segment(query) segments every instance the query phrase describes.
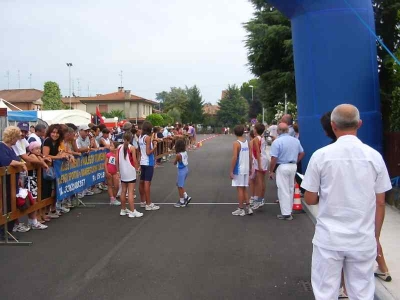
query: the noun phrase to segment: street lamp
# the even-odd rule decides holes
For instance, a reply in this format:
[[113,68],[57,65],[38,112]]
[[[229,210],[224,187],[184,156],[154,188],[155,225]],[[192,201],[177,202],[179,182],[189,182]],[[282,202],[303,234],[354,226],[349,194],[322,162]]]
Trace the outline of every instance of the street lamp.
[[251,85],[248,86],[251,88],[252,92],[252,103],[253,101],[253,91],[254,87]]
[[69,95],[70,109],[72,109],[71,100],[71,67],[74,65],[71,63],[66,63],[66,64],[69,69]]

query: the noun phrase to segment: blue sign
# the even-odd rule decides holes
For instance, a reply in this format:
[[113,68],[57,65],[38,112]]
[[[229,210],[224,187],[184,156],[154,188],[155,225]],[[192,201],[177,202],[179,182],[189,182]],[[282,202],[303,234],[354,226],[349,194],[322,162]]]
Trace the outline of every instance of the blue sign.
[[257,119],[256,118],[252,118],[254,119],[251,119],[251,124],[253,124],[253,125],[257,123]]
[[57,182],[56,195],[58,201],[80,192],[98,183],[104,182],[105,178],[104,165],[106,154],[109,150],[100,150],[92,152],[88,154],[84,154],[81,156],[76,156],[74,163],[63,160],[54,160],[53,165],[56,175],[56,184]]

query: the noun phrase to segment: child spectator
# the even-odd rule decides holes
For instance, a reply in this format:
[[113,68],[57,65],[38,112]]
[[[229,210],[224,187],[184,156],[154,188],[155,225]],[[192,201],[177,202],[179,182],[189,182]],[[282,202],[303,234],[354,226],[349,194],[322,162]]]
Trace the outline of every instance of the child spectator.
[[[132,132],[128,131],[124,133],[123,138],[124,144],[119,146],[117,152],[116,158],[117,172],[120,172],[122,190],[121,191],[121,208],[120,215],[123,216],[128,215],[129,218],[142,217],[143,213],[138,212],[134,207],[134,192],[136,180],[136,171],[139,167],[136,157],[136,150],[130,143],[133,137]],[[128,200],[130,209],[126,209],[126,194],[128,191]]]
[[244,125],[238,125],[234,127],[234,132],[238,140],[233,143],[233,154],[231,164],[230,173],[230,177],[232,180],[232,186],[237,188],[239,204],[239,208],[232,213],[232,215],[237,216],[243,216],[247,214],[252,214],[253,212],[250,206],[248,195],[247,188],[249,184],[249,176],[251,165],[251,160],[248,142],[243,136],[244,132]]
[[[253,162],[251,165],[249,180],[250,194],[250,204],[252,205],[254,201],[255,193],[255,187],[256,183],[255,178],[255,172],[254,159],[252,159],[252,163]],[[253,144],[255,136],[253,130],[250,130],[249,136],[250,135],[249,147],[250,151],[250,155],[253,155],[254,157],[254,153],[255,147],[254,149]]]
[[186,207],[191,201],[192,197],[188,196],[184,188],[185,182],[189,172],[188,165],[188,155],[186,149],[185,141],[182,139],[178,139],[175,145],[176,155],[174,165],[177,165],[178,170],[177,181],[177,185],[178,189],[179,197],[180,198],[178,202],[173,205],[176,207]]
[[[48,169],[48,166],[42,156],[41,149],[41,143],[37,141],[29,143],[29,153],[28,155],[31,159],[31,163],[43,167],[44,169]],[[28,171],[28,175],[25,182],[25,186],[31,194],[32,198],[36,203],[38,194],[37,174],[36,169]],[[51,220],[47,215],[43,220],[39,213],[38,219],[36,211],[28,214],[28,226],[33,229],[37,229],[42,230],[49,227],[41,223],[45,221],[49,221]]]
[[108,186],[108,192],[110,199],[110,205],[119,205],[122,203],[117,200],[116,199],[117,192],[119,188],[119,184],[120,180],[119,175],[117,172],[116,161],[116,152],[119,145],[119,143],[117,142],[111,142],[110,146],[110,150],[111,151],[106,154],[105,163],[105,173]]
[[157,145],[157,140],[152,141],[151,137],[152,131],[152,125],[149,121],[145,121],[142,126],[142,131],[139,140],[140,155],[141,175],[140,181],[139,190],[141,201],[140,206],[145,207],[146,211],[157,210],[161,207],[154,205],[150,198],[150,191],[151,183],[154,171],[155,160],[154,155]]

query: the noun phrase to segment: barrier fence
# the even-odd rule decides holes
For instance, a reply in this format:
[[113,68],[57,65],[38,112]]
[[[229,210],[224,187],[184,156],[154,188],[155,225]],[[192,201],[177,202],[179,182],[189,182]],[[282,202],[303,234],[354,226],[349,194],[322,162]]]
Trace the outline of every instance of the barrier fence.
[[[27,162],[27,171],[36,170],[37,178],[37,198],[34,204],[30,204],[30,200],[25,202],[29,205],[26,209],[22,210],[17,207],[17,201],[16,192],[18,183],[17,176],[23,169],[20,167],[0,167],[0,226],[4,227],[5,242],[0,241],[0,245],[30,245],[32,242],[20,242],[8,232],[7,224],[25,216],[35,211],[44,218],[45,208],[54,204],[56,200],[60,200],[71,194],[76,193],[82,189],[73,189],[69,187],[81,186],[74,181],[80,180],[84,177],[89,178],[93,178],[93,180],[85,184],[84,188],[88,188],[93,184],[104,181],[104,165],[105,150],[98,150],[92,152],[85,156],[76,156],[76,162],[72,164],[65,160],[54,161],[54,167],[57,177],[56,195],[42,199],[42,175],[41,168],[37,168]],[[165,139],[158,144],[154,155],[157,160],[172,153],[175,139]],[[7,199],[7,185],[10,189],[10,199]],[[185,137],[186,144],[189,145],[189,139]],[[139,150],[136,154],[139,155]],[[68,193],[63,193],[67,191],[68,189]]]

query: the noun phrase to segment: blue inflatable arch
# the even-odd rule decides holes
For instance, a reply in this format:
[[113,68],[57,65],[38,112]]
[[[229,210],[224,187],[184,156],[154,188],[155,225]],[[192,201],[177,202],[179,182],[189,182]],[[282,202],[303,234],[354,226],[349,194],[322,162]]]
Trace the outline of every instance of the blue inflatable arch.
[[[270,4],[274,6],[291,19],[295,67],[296,86],[298,109],[298,119],[301,141],[306,153],[305,162],[303,166],[304,171],[312,153],[319,148],[325,146],[329,141],[325,136],[319,121],[322,114],[333,109],[337,104],[350,103],[356,106],[360,111],[363,125],[359,133],[360,139],[382,153],[382,130],[377,62],[376,39],[368,30],[367,25],[375,31],[374,15],[371,0],[267,0]],[[360,16],[366,24],[361,23]]]

